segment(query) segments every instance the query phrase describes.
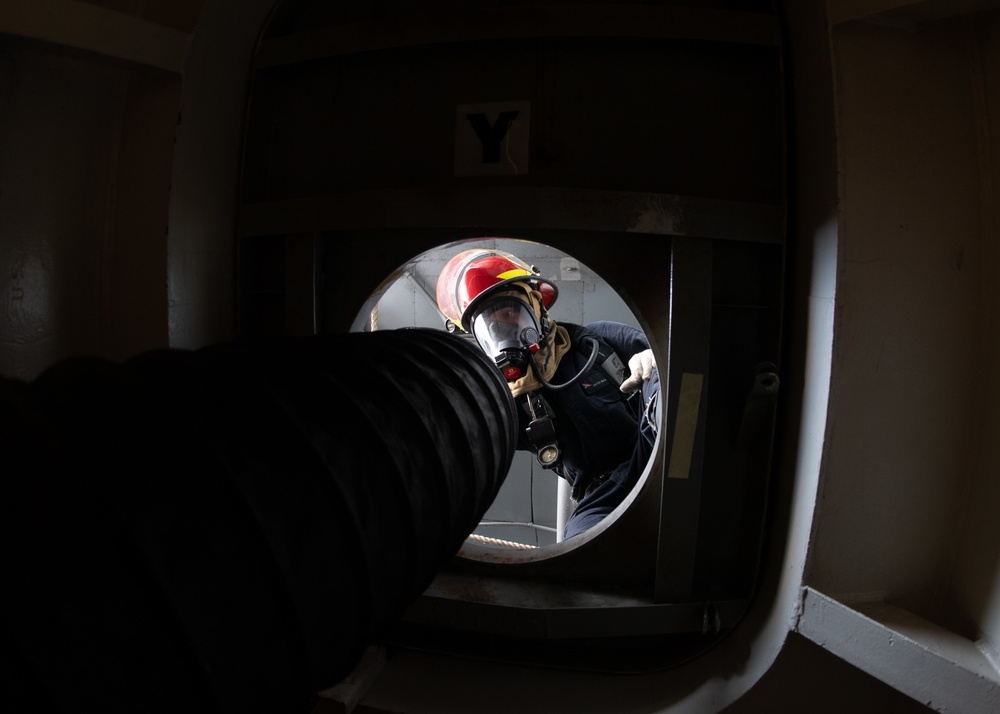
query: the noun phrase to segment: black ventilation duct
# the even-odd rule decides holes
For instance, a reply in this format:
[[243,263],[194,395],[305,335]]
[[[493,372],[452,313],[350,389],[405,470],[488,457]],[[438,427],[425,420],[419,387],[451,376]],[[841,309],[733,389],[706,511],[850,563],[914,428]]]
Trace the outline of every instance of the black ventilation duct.
[[314,692],[333,685],[351,671],[363,651],[423,591],[487,510],[507,473],[514,452],[516,416],[508,388],[493,364],[475,346],[442,331],[415,329],[223,345],[195,351],[158,350],[118,363],[87,359],[61,361],[31,382],[0,378],[0,448],[4,458],[2,511],[4,700],[17,712],[307,712]]

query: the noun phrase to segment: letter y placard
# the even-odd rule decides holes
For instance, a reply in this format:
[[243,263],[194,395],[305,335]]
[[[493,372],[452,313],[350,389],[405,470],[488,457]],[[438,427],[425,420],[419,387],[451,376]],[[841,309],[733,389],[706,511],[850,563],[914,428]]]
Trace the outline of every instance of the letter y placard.
[[528,170],[530,101],[512,101],[470,105],[457,105],[456,111],[455,176],[490,175],[525,175]]

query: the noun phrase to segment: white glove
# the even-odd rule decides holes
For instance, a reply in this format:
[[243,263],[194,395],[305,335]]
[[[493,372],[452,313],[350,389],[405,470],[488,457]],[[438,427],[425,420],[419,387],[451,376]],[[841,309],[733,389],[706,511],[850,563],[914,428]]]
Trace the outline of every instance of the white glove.
[[655,360],[651,348],[637,353],[630,358],[628,364],[631,376],[624,380],[620,386],[621,392],[626,393],[632,392],[640,388],[643,382],[648,380],[656,366]]

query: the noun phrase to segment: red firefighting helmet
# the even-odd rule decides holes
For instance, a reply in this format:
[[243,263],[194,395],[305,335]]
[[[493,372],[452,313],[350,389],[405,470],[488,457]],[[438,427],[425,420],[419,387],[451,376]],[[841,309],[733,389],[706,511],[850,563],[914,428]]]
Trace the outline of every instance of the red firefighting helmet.
[[502,251],[485,249],[470,249],[458,253],[446,265],[439,276],[436,289],[437,304],[443,315],[467,332],[472,318],[477,308],[491,295],[503,291],[505,286],[515,282],[527,282],[542,295],[543,307],[547,310],[555,301],[559,292],[554,284],[541,277],[528,265],[513,255]]

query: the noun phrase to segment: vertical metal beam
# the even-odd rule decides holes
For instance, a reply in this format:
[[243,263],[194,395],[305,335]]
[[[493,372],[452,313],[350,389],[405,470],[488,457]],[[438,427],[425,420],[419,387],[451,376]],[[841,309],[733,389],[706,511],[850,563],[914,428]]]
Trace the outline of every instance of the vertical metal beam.
[[318,321],[317,316],[317,307],[318,242],[316,234],[289,235],[285,240],[285,300],[284,311],[285,334],[290,336],[316,335]]
[[657,603],[689,601],[692,597],[698,534],[707,399],[712,290],[712,242],[708,239],[675,236],[672,240],[669,357],[664,392],[667,396],[666,415],[666,443],[654,598]]

